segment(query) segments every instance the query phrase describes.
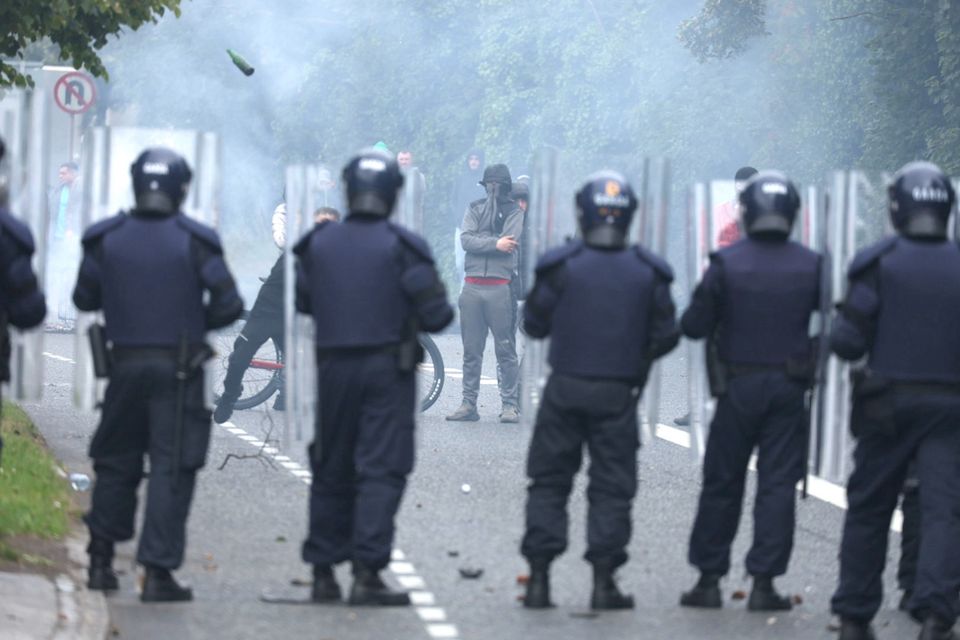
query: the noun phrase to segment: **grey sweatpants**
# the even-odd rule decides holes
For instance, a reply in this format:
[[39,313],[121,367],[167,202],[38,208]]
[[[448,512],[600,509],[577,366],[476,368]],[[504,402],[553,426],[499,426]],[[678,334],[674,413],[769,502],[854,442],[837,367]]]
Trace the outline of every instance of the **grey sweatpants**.
[[498,379],[502,404],[519,408],[518,385],[519,369],[516,348],[516,304],[511,294],[509,284],[497,285],[481,285],[465,283],[459,299],[459,306],[464,357],[463,370],[463,402],[476,405],[479,389],[483,356],[488,331],[493,334],[496,358],[498,363]]

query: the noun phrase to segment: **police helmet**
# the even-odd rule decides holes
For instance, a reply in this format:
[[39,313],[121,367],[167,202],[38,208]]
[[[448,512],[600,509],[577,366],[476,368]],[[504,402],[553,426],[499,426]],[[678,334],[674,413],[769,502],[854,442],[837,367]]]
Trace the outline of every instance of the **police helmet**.
[[739,195],[743,224],[749,236],[759,234],[764,235],[788,237],[790,233],[800,205],[799,193],[793,183],[783,174],[777,171],[764,171],[756,174],[748,181]]
[[892,183],[888,188],[890,214],[892,223],[899,233],[909,237],[946,238],[947,223],[955,202],[955,192],[950,180],[937,166],[931,163],[918,161],[909,163],[900,169],[895,175]]
[[398,164],[392,154],[375,148],[370,148],[362,151],[344,166],[342,177],[345,186],[348,206],[351,213],[368,214],[386,217],[392,212],[397,196],[398,190],[402,187],[404,179]]
[[600,171],[590,176],[585,184],[577,193],[575,199],[579,224],[585,243],[589,246],[600,248],[616,249],[623,248],[626,244],[628,230],[638,202],[631,187],[623,175],[613,171]]
[[192,173],[185,159],[170,149],[159,147],[145,149],[131,166],[131,172],[137,210],[168,214],[176,213],[186,196],[192,177]]

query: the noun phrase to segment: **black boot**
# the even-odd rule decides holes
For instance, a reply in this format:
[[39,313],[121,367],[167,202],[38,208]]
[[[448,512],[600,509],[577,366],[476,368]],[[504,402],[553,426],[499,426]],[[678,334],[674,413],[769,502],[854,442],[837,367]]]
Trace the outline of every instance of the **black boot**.
[[952,624],[943,620],[934,614],[929,614],[924,620],[922,629],[918,637],[919,640],[956,640],[957,636],[952,629]]
[[223,394],[217,402],[213,415],[214,422],[221,424],[229,420],[232,415],[236,401],[238,400],[242,392],[242,386],[238,389],[234,390],[229,390],[225,389]]
[[333,569],[330,565],[319,565],[314,565],[313,574],[313,582],[311,594],[311,598],[313,602],[321,603],[340,602],[342,599],[341,589],[334,576]]
[[617,610],[634,608],[634,600],[632,595],[625,595],[619,590],[614,577],[614,569],[608,565],[597,562],[594,566],[594,581],[591,599],[591,609],[598,610]]
[[370,569],[358,563],[354,563],[353,569],[354,581],[348,600],[349,604],[355,606],[410,606],[410,599],[408,593],[394,590],[387,586],[382,580],[378,572]]
[[722,598],[719,586],[720,575],[702,573],[698,582],[692,589],[682,594],[680,601],[680,606],[702,608],[722,608]]
[[142,602],[181,602],[193,600],[192,588],[181,586],[172,575],[169,570],[157,567],[145,566],[145,575],[142,592],[140,598]]
[[526,594],[524,598],[524,607],[532,609],[545,609],[555,607],[550,598],[549,572],[550,560],[540,559],[529,559],[530,573],[528,582],[526,588]]
[[792,609],[792,603],[789,597],[782,596],[775,589],[773,583],[773,578],[760,576],[754,576],[753,585],[747,605],[747,608],[752,611],[784,611]]
[[92,537],[87,549],[89,556],[88,581],[87,585],[90,590],[110,591],[119,589],[118,578],[112,567],[112,562],[114,555],[114,546],[112,541],[100,538]]
[[846,618],[842,618],[838,640],[877,640],[869,621],[865,621]]

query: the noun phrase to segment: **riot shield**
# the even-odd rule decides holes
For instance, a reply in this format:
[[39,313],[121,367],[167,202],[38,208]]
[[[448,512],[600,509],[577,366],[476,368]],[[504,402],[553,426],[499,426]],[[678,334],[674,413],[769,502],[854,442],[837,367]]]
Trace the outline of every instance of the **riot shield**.
[[[828,291],[823,307],[832,306],[842,301],[846,291],[846,269],[858,250],[878,240],[892,231],[887,211],[886,187],[893,175],[889,173],[871,174],[861,171],[837,171],[832,174],[824,201],[824,223],[822,231]],[[824,365],[822,388],[818,390],[819,404],[816,409],[815,437],[811,444],[813,448],[812,465],[814,474],[831,482],[844,482],[852,467],[853,440],[849,434],[850,396],[851,389],[849,380],[850,364],[835,357],[829,357]]]
[[[731,180],[715,180],[708,183],[695,184],[688,197],[688,281],[690,285],[690,296],[709,264],[709,256],[711,252],[737,241],[742,235],[735,182]],[[688,398],[690,413],[691,450],[697,460],[702,459],[715,404],[710,392],[709,373],[717,365],[715,337],[709,336],[703,343],[688,341]]]
[[284,351],[283,355],[285,404],[284,427],[281,437],[282,446],[287,449],[295,441],[299,443],[312,436],[316,421],[317,384],[316,379],[315,335],[313,319],[308,315],[297,313],[295,305],[296,279],[295,275],[296,257],[291,251],[300,237],[314,226],[313,214],[319,206],[324,206],[318,195],[322,192],[319,183],[323,176],[321,167],[310,165],[294,165],[286,169],[286,238],[284,272]]
[[[85,137],[81,169],[83,180],[83,204],[80,217],[80,228],[85,229],[96,222],[135,206],[129,169],[137,157],[145,148],[156,146],[166,147],[185,157],[193,173],[190,189],[181,207],[184,213],[214,228],[218,223],[219,145],[216,134],[185,130],[132,128],[128,127],[97,127],[90,130]],[[103,383],[95,378],[88,336],[89,327],[100,320],[99,313],[78,313],[74,325],[75,340],[74,401],[79,410],[94,411],[103,392]],[[70,267],[75,279],[80,257],[79,238],[75,238],[77,256]],[[212,389],[211,376],[207,375],[207,403],[211,401]]]
[[426,185],[424,176],[417,167],[412,167],[403,170],[404,178],[404,184],[398,196],[394,213],[392,219],[398,224],[418,234],[423,234],[423,222],[424,200]]
[[[17,90],[6,94],[0,101],[0,133],[6,141],[5,177],[0,177],[0,192],[0,207],[6,206],[30,228],[36,244],[33,267],[38,276],[39,285],[43,291],[46,285],[47,229],[47,204],[44,173],[49,160],[48,117],[47,101],[38,92]],[[42,395],[43,379],[43,327],[26,331],[11,330],[10,386],[14,398],[18,400],[39,401]]]
[[[526,259],[520,261],[526,270],[522,275],[523,281],[528,288],[532,287],[535,280],[535,267],[538,260],[547,250],[560,244],[569,225],[561,218],[568,209],[561,207],[558,178],[560,159],[557,148],[547,147],[536,152],[530,186],[530,199],[525,222],[526,231],[521,235],[520,250]],[[549,375],[547,356],[549,348],[549,339],[535,339],[525,335],[521,360],[520,395],[521,422],[531,428],[535,423],[543,388]],[[567,217],[573,222],[572,210]],[[572,196],[566,202],[573,203]]]
[[[644,158],[639,192],[637,218],[635,225],[637,242],[661,257],[666,257],[666,243],[670,188],[670,165],[668,160]],[[655,434],[659,421],[662,374],[661,362],[653,362],[649,371],[639,411],[643,438],[646,443],[653,443]]]

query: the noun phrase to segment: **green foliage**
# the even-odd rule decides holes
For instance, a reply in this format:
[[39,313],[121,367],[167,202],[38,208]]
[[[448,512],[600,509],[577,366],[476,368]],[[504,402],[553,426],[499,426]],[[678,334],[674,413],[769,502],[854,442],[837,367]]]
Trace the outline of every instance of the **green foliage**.
[[68,531],[70,499],[66,481],[55,472],[55,461],[47,450],[41,438],[25,413],[15,405],[4,402],[2,411],[3,417],[0,426],[4,440],[2,464],[0,468],[0,542],[7,536],[25,535],[46,538],[61,538]]
[[[784,143],[810,151],[813,137],[819,137],[823,145],[816,151],[839,167],[858,165],[868,169],[891,170],[917,158],[933,161],[953,175],[960,173],[960,6],[949,0],[835,0],[829,3],[802,3],[797,0],[764,0],[727,5],[752,5],[760,15],[766,10],[776,14],[769,25],[774,41],[795,22],[807,20],[806,36],[784,43],[777,70],[792,83],[799,102],[780,105],[784,112],[777,118]],[[708,28],[710,15],[719,23],[718,0],[708,0],[700,15],[683,23],[678,36],[700,62],[745,53],[731,46],[732,39],[739,39],[735,26]],[[750,21],[733,22],[746,35]],[[817,165],[815,157],[803,163],[808,167]],[[691,25],[697,25],[694,38],[690,36]],[[813,101],[815,110],[805,108]]]
[[[124,27],[135,29],[148,22],[154,22],[168,10],[179,16],[179,0],[29,0],[5,0],[0,5],[0,58],[11,59],[15,57],[25,59],[30,56],[26,51],[31,44],[47,41],[55,47],[46,45],[49,54],[55,50],[59,60],[69,61],[77,68],[85,67],[92,75],[107,77],[106,72],[97,51],[106,44],[109,36],[119,34]],[[32,78],[21,73],[14,65],[0,61],[0,88],[7,86],[33,86]]]
[[768,35],[765,29],[766,0],[707,0],[699,14],[681,22],[678,33],[679,39],[699,61],[730,58],[746,51],[750,40],[756,37]]

